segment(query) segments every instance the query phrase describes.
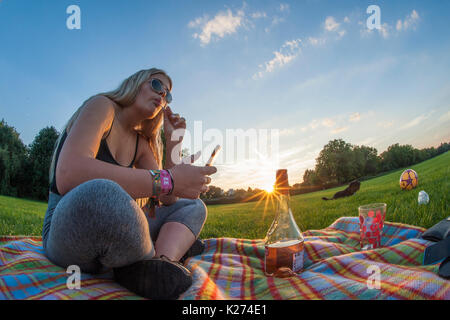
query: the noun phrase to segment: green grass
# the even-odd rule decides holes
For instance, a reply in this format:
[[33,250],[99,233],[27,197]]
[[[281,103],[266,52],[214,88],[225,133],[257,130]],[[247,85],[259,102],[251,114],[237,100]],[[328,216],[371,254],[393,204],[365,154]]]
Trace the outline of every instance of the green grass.
[[[387,209],[386,220],[419,226],[428,228],[450,215],[449,209],[450,173],[450,151],[437,157],[409,167],[417,172],[419,177],[419,183],[418,187],[410,191],[401,190],[399,186],[399,177],[404,168],[376,178],[362,182],[359,191],[351,197],[330,201],[321,200],[322,196],[331,197],[336,192],[343,189],[343,187],[301,195],[291,197],[291,208],[295,219],[301,230],[320,229],[327,227],[338,218],[344,216],[358,216],[358,209],[360,205],[378,202],[387,203]],[[229,237],[259,239],[264,237],[275,215],[273,208],[270,204],[264,214],[264,203],[244,203],[240,204],[208,206],[208,219],[200,236],[204,238],[219,237]],[[425,190],[430,197],[429,205],[418,205],[418,194],[420,190]]]
[[45,212],[47,208],[47,203],[43,202],[27,200],[4,196],[0,196],[0,235],[41,235],[42,228]]
[[[330,197],[337,191],[342,190],[343,187],[291,197],[291,207],[295,218],[301,230],[320,229],[327,227],[338,218],[344,216],[358,216],[358,206],[376,202],[387,202],[387,211],[386,220],[419,226],[428,228],[450,215],[449,209],[450,173],[450,152],[447,153],[413,166],[409,167],[417,172],[419,176],[419,184],[417,188],[410,191],[402,191],[399,186],[399,177],[404,168],[376,178],[362,182],[360,189],[354,196],[331,201],[322,201],[323,196]],[[265,211],[263,201],[237,204],[208,206],[208,219],[200,236],[201,238],[228,237],[259,239],[264,237],[274,217],[273,207],[269,202]],[[47,203],[0,196],[0,235],[40,235]],[[420,190],[424,190],[430,195],[430,203],[426,205],[418,205],[417,198]]]

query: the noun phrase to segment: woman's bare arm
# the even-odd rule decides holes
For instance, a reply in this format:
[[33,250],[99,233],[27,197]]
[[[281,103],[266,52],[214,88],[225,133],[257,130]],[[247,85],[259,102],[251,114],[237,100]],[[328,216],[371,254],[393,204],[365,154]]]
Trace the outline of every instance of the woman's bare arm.
[[98,96],[87,102],[71,129],[62,148],[57,165],[56,172],[56,181],[59,193],[63,195],[82,183],[94,179],[108,179],[116,182],[135,199],[150,196],[152,191],[152,180],[148,171],[144,169],[134,169],[117,166],[112,164],[95,159],[102,137],[105,132],[111,125],[115,111],[113,102],[107,98],[102,96]]

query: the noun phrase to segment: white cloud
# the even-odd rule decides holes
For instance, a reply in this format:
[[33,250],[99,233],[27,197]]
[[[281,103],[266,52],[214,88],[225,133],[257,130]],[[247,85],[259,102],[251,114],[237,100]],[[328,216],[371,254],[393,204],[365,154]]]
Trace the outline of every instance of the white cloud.
[[386,129],[392,127],[394,125],[394,121],[393,120],[391,121],[386,121],[378,122],[377,124],[378,126]]
[[252,19],[253,17],[253,19],[266,18],[267,16],[268,15],[264,12],[261,12],[257,11],[259,12],[255,12],[250,15]]
[[300,130],[303,132],[304,132],[310,129],[313,130],[324,127],[327,128],[332,128],[336,126],[336,120],[329,118],[323,118],[325,119],[317,120],[319,119],[314,119],[306,126],[301,128]]
[[257,79],[263,77],[265,73],[269,73],[281,67],[295,59],[301,51],[301,39],[295,39],[290,41],[286,41],[278,51],[273,52],[274,56],[271,60],[259,65],[260,71],[253,75],[253,79]]
[[225,12],[220,12],[212,19],[208,20],[207,16],[201,17],[189,22],[188,26],[191,28],[201,27],[201,33],[194,33],[193,37],[200,39],[201,44],[205,45],[209,44],[212,38],[222,38],[228,35],[235,33],[242,24],[244,17],[244,13],[241,9],[235,14],[229,9]]
[[349,120],[351,122],[356,122],[360,121],[361,117],[360,113],[356,112],[357,113],[352,113],[354,114],[350,115]]
[[288,47],[291,49],[289,50],[294,50],[298,48],[299,48],[299,43],[300,45],[301,41],[300,39],[296,39],[291,41],[286,41],[284,45],[282,46],[284,47]]
[[325,38],[321,38],[309,37],[307,41],[308,41],[309,44],[313,46],[317,46],[325,44],[326,40]]
[[274,15],[270,17],[271,19],[271,23],[270,25],[265,27],[264,30],[267,33],[269,33],[271,29],[281,23],[286,21],[285,17],[289,14],[290,8],[289,4],[287,4],[281,3],[274,13]]
[[429,116],[429,114],[423,114],[415,118],[401,127],[400,130],[407,129],[418,125],[428,118]]
[[288,136],[295,135],[296,131],[295,128],[287,128],[280,130],[279,133],[280,136]]
[[390,28],[390,27],[387,23],[383,23],[385,24],[382,24],[379,30],[379,31],[383,38],[387,39],[389,37],[390,31],[389,32]]
[[372,29],[367,28],[367,26],[361,22],[359,23],[362,27],[360,33],[362,37],[366,37],[371,35],[377,32],[385,39],[389,38],[389,37],[391,33],[391,26],[387,23],[383,23],[380,27],[379,29],[375,29],[371,30]]
[[311,129],[315,129],[319,127],[320,123],[318,120],[312,120],[309,125],[309,126]]
[[286,20],[282,17],[275,16],[272,21],[272,26],[274,26],[280,23],[285,21]]
[[272,72],[274,71],[276,67],[280,67],[284,65],[293,60],[296,56],[295,54],[284,54],[278,51],[277,51],[275,52],[274,53],[275,57],[271,60],[265,63],[265,71],[268,72]]
[[334,32],[339,30],[340,24],[336,22],[336,20],[331,16],[330,16],[326,18],[325,23],[325,30],[329,31],[330,32]]
[[332,127],[336,124],[335,123],[332,119],[327,118],[323,120],[322,119],[322,124],[323,126],[331,128]]
[[188,25],[191,28],[193,28],[203,24],[207,22],[208,17],[206,15],[202,17],[199,17],[189,22]]
[[347,131],[350,128],[348,127],[341,127],[337,128],[331,131],[332,134],[336,134]]
[[444,114],[440,117],[438,121],[441,122],[445,122],[450,121],[450,111],[448,111],[448,112]]
[[415,30],[420,19],[420,17],[417,11],[413,10],[404,20],[398,19],[395,25],[396,26],[392,26],[386,22],[381,25],[379,29],[371,30],[367,28],[366,24],[361,21],[357,23],[362,27],[360,31],[362,38],[372,34],[376,31],[385,39],[389,38],[392,35],[398,35],[402,32],[406,31],[410,29]]
[[289,11],[290,7],[289,4],[282,4],[284,3],[280,4],[279,10],[282,12],[287,11]]
[[397,21],[396,28],[397,31],[405,31],[412,28],[414,31],[420,18],[418,12],[415,10],[413,10],[403,21],[400,19]]
[[[341,24],[342,23],[337,22],[335,18],[331,16],[327,17],[324,24],[324,28],[326,31],[327,32],[333,33],[337,33],[339,37],[338,36],[339,39],[343,37],[346,33],[346,30],[342,29]],[[345,18],[344,21],[345,23]]]

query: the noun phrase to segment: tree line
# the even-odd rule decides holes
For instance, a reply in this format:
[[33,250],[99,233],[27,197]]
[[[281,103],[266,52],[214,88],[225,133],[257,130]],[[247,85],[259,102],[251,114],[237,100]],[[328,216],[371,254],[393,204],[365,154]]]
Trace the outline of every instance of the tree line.
[[[329,142],[322,150],[316,160],[315,168],[306,170],[303,177],[303,182],[293,184],[291,194],[310,192],[347,183],[353,180],[376,175],[383,172],[409,166],[436,156],[450,150],[450,143],[443,143],[437,148],[432,147],[419,150],[409,145],[403,145],[395,144],[379,155],[376,149],[368,146],[355,146],[340,139]],[[49,169],[55,144],[59,136],[59,132],[52,126],[41,129],[35,137],[32,143],[28,146],[23,143],[14,127],[10,126],[2,119],[0,123],[0,194],[9,196],[48,201]],[[211,185],[208,192],[200,196],[206,202],[214,203],[218,200],[236,202],[258,200],[264,196],[264,192],[258,188],[252,189],[223,190],[219,187]]]
[[52,126],[40,130],[31,144],[27,146],[23,143],[14,127],[9,126],[3,119],[0,123],[0,194],[9,196],[42,200],[48,200],[49,178],[49,169],[54,146],[59,134],[57,130]]
[[[346,184],[356,179],[363,180],[395,169],[404,168],[431,158],[450,150],[450,143],[443,143],[437,148],[432,147],[419,150],[410,145],[393,144],[385,151],[378,155],[377,149],[363,145],[359,146],[348,143],[341,139],[336,139],[329,142],[321,151],[316,159],[316,164],[314,169],[307,169],[304,173],[302,182],[291,185],[290,194],[292,195],[313,192]],[[264,193],[259,189],[241,189],[224,191],[219,187],[214,186],[210,186],[210,190],[206,193],[200,196],[207,204],[220,204],[251,201],[256,201],[264,197]]]
[[316,161],[315,168],[306,170],[303,176],[302,186],[319,186],[323,188],[327,188],[344,184],[356,179],[363,179],[380,174],[380,173],[410,166],[436,156],[450,150],[450,143],[443,143],[437,148],[432,147],[419,150],[410,145],[402,145],[396,144],[389,146],[387,150],[378,155],[377,149],[363,145],[359,146],[348,143],[341,139],[336,139],[329,142],[321,151]]

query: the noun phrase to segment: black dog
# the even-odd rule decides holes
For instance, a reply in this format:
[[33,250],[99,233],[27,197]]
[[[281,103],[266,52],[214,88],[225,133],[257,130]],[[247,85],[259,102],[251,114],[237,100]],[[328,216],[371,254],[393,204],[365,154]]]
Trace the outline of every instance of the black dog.
[[357,192],[360,188],[360,182],[356,180],[350,183],[350,184],[345,190],[335,193],[332,199],[329,199],[325,197],[321,198],[324,200],[332,200],[344,197],[347,197],[352,195]]

